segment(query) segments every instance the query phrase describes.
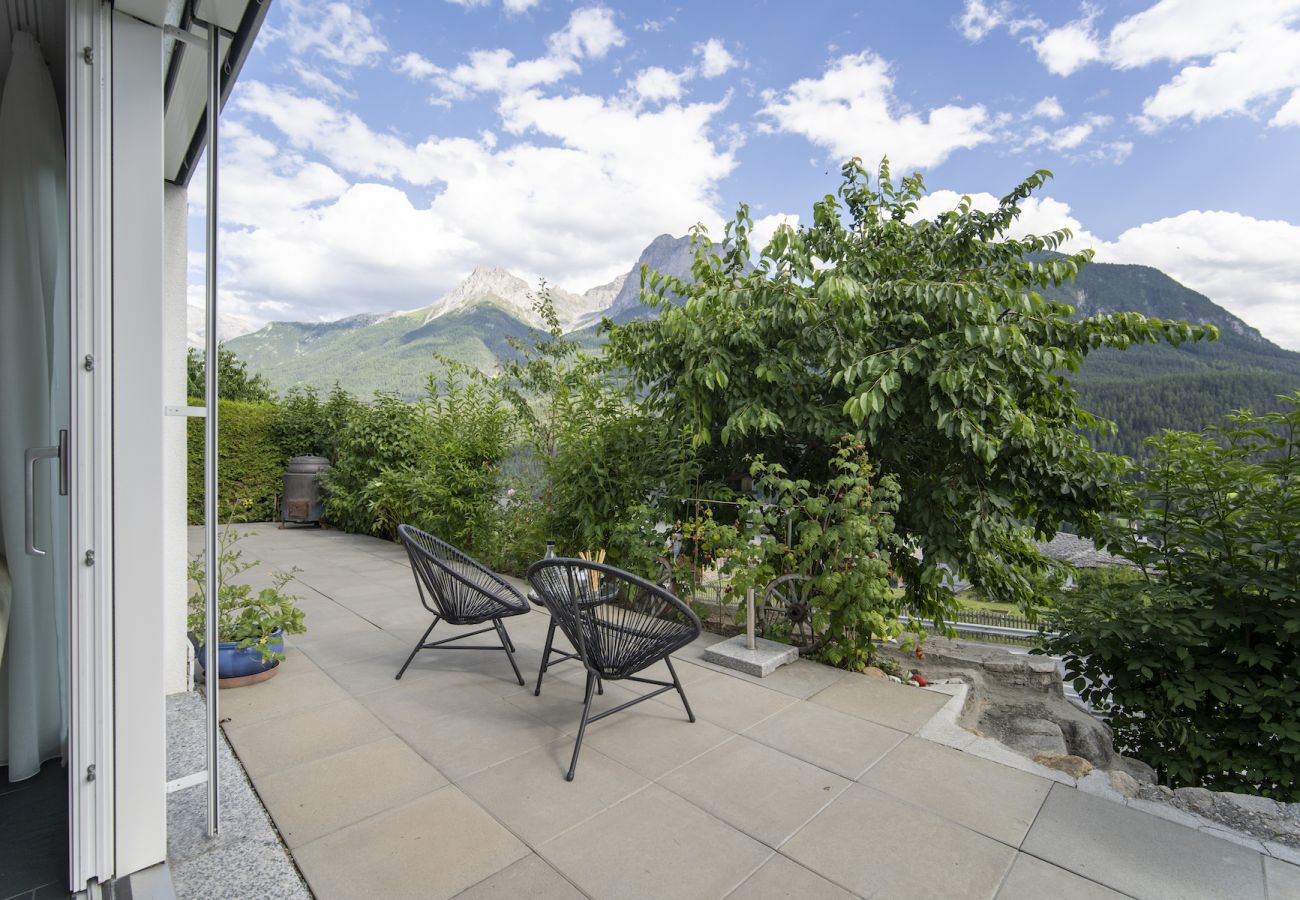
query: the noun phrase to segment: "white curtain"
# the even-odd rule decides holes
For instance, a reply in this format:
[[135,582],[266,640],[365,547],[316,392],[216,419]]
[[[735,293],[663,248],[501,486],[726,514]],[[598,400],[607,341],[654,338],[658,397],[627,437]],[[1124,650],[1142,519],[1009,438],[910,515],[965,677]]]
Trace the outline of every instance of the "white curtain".
[[49,554],[39,558],[24,553],[24,449],[57,444],[59,430],[68,427],[68,234],[64,137],[54,85],[34,37],[19,31],[13,36],[12,57],[0,101],[0,552],[5,556],[11,584],[10,608],[0,672],[0,764],[8,764],[10,781],[34,776],[43,761],[63,755],[67,732],[68,515],[66,498],[58,496],[56,461],[37,462],[36,543]]

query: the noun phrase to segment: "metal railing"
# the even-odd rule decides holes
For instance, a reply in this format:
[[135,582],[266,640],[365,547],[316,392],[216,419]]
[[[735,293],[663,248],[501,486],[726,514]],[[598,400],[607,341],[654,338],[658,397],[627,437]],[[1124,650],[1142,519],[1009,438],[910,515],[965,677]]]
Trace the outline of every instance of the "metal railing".
[[[959,613],[947,623],[961,636],[996,643],[1002,643],[1033,647],[1039,645],[1043,636],[1054,636],[1055,632],[1043,632],[1025,617],[978,610],[968,610]],[[920,618],[919,623],[924,627],[934,629],[934,621]],[[901,621],[912,622],[912,617],[902,616]]]

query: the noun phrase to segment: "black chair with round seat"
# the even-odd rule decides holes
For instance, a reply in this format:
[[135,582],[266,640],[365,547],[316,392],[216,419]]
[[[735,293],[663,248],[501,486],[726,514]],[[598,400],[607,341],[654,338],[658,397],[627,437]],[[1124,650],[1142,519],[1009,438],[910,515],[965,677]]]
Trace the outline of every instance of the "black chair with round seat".
[[[412,526],[403,524],[397,530],[407,550],[422,604],[435,618],[396,675],[400,679],[419,651],[425,649],[504,650],[520,686],[525,683],[514,658],[514,646],[501,619],[525,614],[530,611],[528,601],[506,581],[451,545]],[[492,626],[433,642],[426,640],[440,620],[453,625],[477,625],[490,621]],[[456,641],[492,631],[496,632],[501,642],[499,647],[488,645],[454,645]]]
[[[549,558],[531,565],[527,576],[534,590],[587,669],[584,708],[566,781],[574,777],[586,725],[670,690],[677,690],[690,722],[696,721],[669,655],[694,641],[702,633],[700,620],[687,604],[662,587],[612,566],[572,558]],[[593,696],[600,681],[630,681],[653,685],[656,689],[594,716],[591,711]],[[641,677],[637,674],[661,660],[665,662],[672,682]]]

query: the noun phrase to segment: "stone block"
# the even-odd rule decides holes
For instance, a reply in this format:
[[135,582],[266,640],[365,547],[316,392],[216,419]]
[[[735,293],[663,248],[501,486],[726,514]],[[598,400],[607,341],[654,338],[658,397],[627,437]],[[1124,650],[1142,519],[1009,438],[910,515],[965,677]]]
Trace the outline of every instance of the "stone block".
[[755,638],[755,649],[749,649],[744,634],[710,646],[704,652],[703,659],[713,664],[733,669],[758,677],[765,677],[781,666],[798,660],[798,651],[796,647],[760,638]]

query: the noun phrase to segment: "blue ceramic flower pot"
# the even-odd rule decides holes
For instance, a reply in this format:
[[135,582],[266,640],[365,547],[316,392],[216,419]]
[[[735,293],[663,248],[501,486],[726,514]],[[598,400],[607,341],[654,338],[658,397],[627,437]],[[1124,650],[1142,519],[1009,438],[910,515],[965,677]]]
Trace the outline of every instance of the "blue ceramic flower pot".
[[[256,647],[240,648],[238,642],[220,642],[218,646],[218,677],[222,679],[239,678],[260,673],[277,665],[277,661],[269,660],[264,663],[260,652]],[[282,629],[278,629],[267,638],[267,643],[276,653],[283,653],[284,641]],[[206,669],[206,657],[204,645],[196,638],[192,638],[200,667]]]

